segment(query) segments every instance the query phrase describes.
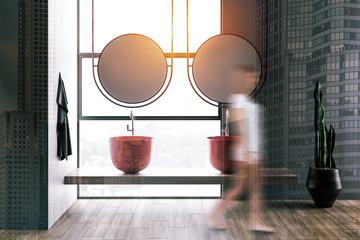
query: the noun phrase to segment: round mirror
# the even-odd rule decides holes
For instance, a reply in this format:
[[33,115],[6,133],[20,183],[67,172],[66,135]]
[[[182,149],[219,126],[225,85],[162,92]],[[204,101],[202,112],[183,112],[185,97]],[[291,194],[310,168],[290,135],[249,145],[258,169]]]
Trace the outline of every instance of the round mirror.
[[166,81],[167,69],[167,62],[164,54],[161,48],[151,39],[145,36],[137,34],[125,34],[114,39],[105,46],[99,58],[98,65],[98,76],[103,89],[111,96],[119,101],[130,104],[135,104],[144,102],[155,96],[161,89]]
[[[223,34],[212,37],[202,44],[197,51],[194,59],[192,68],[194,81],[198,89],[208,98],[216,102],[223,103],[227,103],[230,94],[234,94],[234,84],[230,75],[235,65],[244,65],[249,66],[257,72],[258,81],[260,79],[261,67],[261,60],[257,51],[250,42],[240,36],[228,34]],[[255,84],[253,91],[256,87],[256,86]]]

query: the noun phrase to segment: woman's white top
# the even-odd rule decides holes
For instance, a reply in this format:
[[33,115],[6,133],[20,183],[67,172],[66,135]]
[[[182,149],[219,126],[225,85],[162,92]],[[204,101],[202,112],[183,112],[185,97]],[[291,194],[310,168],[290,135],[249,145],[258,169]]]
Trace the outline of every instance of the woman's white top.
[[237,131],[241,133],[241,141],[240,146],[236,147],[233,153],[234,159],[244,161],[243,155],[245,152],[250,153],[251,159],[258,161],[260,157],[260,148],[261,144],[260,139],[260,114],[261,106],[248,99],[247,95],[241,94],[234,94],[230,96],[231,108],[235,111],[238,109],[242,111],[241,119],[235,119],[235,116],[230,116],[232,121],[240,121],[244,124],[239,125]]

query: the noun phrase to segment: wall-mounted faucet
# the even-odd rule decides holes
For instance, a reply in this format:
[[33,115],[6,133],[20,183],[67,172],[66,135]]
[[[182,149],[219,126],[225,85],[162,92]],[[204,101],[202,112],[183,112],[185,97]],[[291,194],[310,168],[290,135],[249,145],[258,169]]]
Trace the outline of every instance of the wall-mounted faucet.
[[222,136],[224,132],[225,134],[225,136],[229,136],[229,121],[230,117],[229,110],[226,110],[225,126],[225,128],[221,130],[221,134]]
[[134,118],[135,118],[132,111],[131,111],[130,115],[131,125],[132,125],[131,129],[129,129],[129,125],[127,125],[127,131],[131,131],[132,132],[132,136],[134,136]]

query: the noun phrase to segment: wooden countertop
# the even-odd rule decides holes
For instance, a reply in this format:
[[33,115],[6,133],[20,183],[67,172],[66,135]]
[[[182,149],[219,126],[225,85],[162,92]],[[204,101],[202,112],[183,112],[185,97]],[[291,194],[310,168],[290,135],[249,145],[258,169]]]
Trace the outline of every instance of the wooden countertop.
[[[166,168],[162,169],[154,169],[148,168],[136,174],[126,174],[114,168],[76,168],[64,177],[64,184],[222,184],[227,183],[232,180],[233,175],[229,174],[224,174],[214,169],[170,169]],[[268,184],[296,184],[298,179],[297,175],[284,168],[263,168],[259,170],[259,174],[264,177],[264,181]]]

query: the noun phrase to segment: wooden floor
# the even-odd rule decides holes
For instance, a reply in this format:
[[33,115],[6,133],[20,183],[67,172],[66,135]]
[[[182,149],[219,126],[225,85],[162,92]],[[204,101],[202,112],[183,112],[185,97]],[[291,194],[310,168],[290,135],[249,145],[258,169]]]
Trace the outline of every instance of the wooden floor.
[[232,229],[224,230],[210,230],[206,222],[206,214],[217,200],[209,200],[193,199],[179,200],[157,199],[155,200],[78,200],[48,231],[32,231],[0,230],[0,239],[56,239],[73,240],[132,239],[139,240],[146,239],[193,240],[242,239],[282,239],[286,240],[297,239],[360,239],[360,201],[346,200],[338,200],[333,208],[323,209],[314,208],[312,201],[266,201],[265,206],[265,213],[263,219],[267,224],[276,228],[278,232],[271,234],[264,234],[248,232],[246,215],[247,211],[247,201],[234,201],[231,208],[226,212],[225,219]]

